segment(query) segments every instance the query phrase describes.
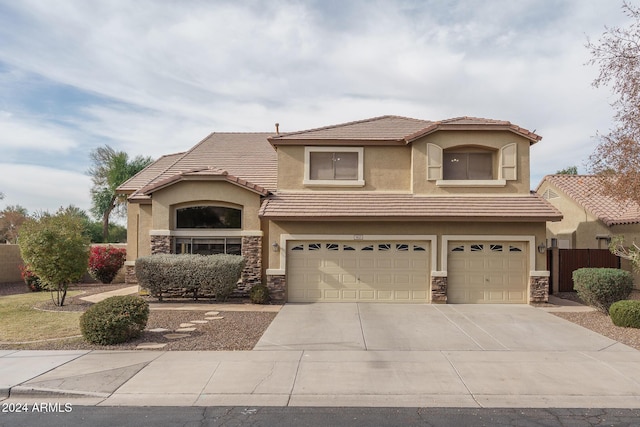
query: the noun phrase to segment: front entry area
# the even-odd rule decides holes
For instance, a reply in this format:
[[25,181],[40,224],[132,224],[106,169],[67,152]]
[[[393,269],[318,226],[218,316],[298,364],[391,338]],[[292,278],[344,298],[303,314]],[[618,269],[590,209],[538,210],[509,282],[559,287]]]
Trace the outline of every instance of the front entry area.
[[481,241],[453,241],[448,243],[448,278],[447,301],[451,303],[487,303],[491,304],[504,303],[527,303],[528,275],[528,255],[527,242]]
[[406,241],[386,240],[384,241],[289,241],[287,247],[287,302],[387,302],[422,303],[430,301],[430,241]]

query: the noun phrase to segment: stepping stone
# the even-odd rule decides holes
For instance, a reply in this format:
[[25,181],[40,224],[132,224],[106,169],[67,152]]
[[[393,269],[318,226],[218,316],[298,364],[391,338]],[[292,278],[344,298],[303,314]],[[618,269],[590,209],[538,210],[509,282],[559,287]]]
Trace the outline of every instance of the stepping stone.
[[207,317],[204,319],[209,320],[217,320],[224,319],[224,317],[220,316],[216,316],[218,317]]
[[216,316],[220,313],[217,311],[212,311],[205,313],[205,316]]
[[142,349],[140,350],[147,349],[158,349],[163,348],[168,344],[164,343],[156,343],[151,342],[147,343],[144,343],[137,346],[136,349]]
[[189,337],[192,335],[188,334],[184,334],[176,333],[171,333],[173,334],[168,334],[164,335],[165,338],[170,339],[177,339]]
[[169,329],[163,328],[156,328],[148,330],[150,332],[157,333],[161,333],[170,331]]
[[181,328],[185,328],[195,326],[194,323],[181,323],[180,326]]
[[175,332],[192,332],[196,330],[196,328],[194,327],[184,327],[186,328],[181,328],[175,329]]
[[194,320],[192,321],[191,322],[191,323],[196,324],[204,324],[208,323],[208,320]]

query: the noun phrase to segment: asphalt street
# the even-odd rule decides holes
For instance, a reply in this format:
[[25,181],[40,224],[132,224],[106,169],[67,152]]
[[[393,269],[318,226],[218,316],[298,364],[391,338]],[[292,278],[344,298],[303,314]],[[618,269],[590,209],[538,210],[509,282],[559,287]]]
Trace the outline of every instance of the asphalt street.
[[112,426],[133,427],[183,426],[188,427],[221,426],[294,426],[298,427],[313,426],[348,426],[352,427],[377,426],[449,426],[453,427],[494,426],[515,426],[530,427],[555,426],[570,427],[613,426],[640,426],[640,409],[522,409],[432,408],[342,408],[272,407],[111,407],[70,406],[66,408],[62,405],[59,412],[22,412],[0,413],[0,427],[44,426],[53,427],[83,426],[102,427]]

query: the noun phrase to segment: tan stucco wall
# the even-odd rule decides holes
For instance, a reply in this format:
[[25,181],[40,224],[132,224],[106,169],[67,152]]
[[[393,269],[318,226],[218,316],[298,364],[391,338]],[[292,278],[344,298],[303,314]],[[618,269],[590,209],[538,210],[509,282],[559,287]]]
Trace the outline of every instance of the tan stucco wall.
[[19,246],[14,244],[0,244],[0,283],[7,283],[22,281],[19,266],[23,264],[23,261],[21,257]]
[[[350,187],[346,189],[356,191],[387,191],[410,192],[411,148],[406,146],[364,146],[364,153],[363,174],[365,185],[361,187]],[[303,190],[314,191],[339,190],[345,189],[344,187],[305,186],[303,182],[304,178],[304,166],[305,150],[304,146],[279,146],[278,151],[278,190],[294,190],[299,191]],[[336,147],[337,151],[341,147]]]
[[[435,194],[439,195],[462,194],[502,194],[506,193],[525,194],[530,192],[530,141],[509,131],[441,131],[429,135],[412,143],[413,154],[413,193],[418,194]],[[496,180],[499,172],[499,149],[511,143],[517,143],[517,180],[507,182],[506,187],[483,187],[479,188],[465,187],[438,187],[435,181],[427,181],[427,143],[435,144],[444,149],[457,147],[474,146],[495,149],[493,169]]]
[[138,257],[146,256],[151,254],[151,244],[150,233],[152,221],[152,204],[147,204],[128,203],[128,208],[127,235],[127,261],[135,261]]
[[[275,242],[280,243],[280,235],[285,234],[296,235],[305,234],[348,235],[407,235],[407,241],[414,235],[436,235],[440,246],[442,235],[483,235],[510,236],[514,235],[535,236],[536,245],[545,242],[545,223],[509,223],[499,224],[495,223],[425,222],[329,222],[322,223],[306,222],[278,222],[270,221],[268,246]],[[286,268],[280,265],[280,252],[269,251],[268,268],[275,269]],[[545,253],[541,254],[536,251],[536,266],[531,266],[530,270],[547,270]],[[442,265],[440,255],[442,250],[438,246],[438,266]]]
[[563,213],[563,219],[558,222],[551,222],[547,223],[547,239],[556,238],[560,240],[569,240],[570,248],[596,249],[605,248],[604,243],[599,244],[595,237],[596,235],[609,233],[608,228],[594,216],[581,206],[575,202],[555,186],[545,181],[544,181],[536,192],[542,196],[548,188],[555,192],[559,197],[549,199],[547,201]]
[[183,181],[154,193],[152,201],[153,211],[152,230],[175,230],[174,213],[174,208],[178,206],[193,206],[203,204],[217,204],[221,206],[238,207],[243,210],[242,223],[243,230],[260,230],[260,221],[258,217],[258,212],[260,205],[260,196],[257,194],[233,184],[222,181]]

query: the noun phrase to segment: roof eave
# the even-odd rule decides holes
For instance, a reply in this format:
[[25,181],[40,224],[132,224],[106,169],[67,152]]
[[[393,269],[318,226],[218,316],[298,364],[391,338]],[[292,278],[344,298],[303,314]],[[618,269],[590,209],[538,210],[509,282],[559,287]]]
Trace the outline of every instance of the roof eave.
[[472,124],[436,123],[420,131],[406,137],[405,139],[407,143],[409,143],[435,132],[440,131],[509,131],[525,138],[529,140],[531,145],[535,144],[543,138],[541,136],[514,125],[494,124]]

